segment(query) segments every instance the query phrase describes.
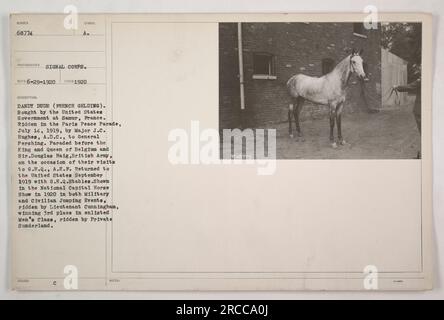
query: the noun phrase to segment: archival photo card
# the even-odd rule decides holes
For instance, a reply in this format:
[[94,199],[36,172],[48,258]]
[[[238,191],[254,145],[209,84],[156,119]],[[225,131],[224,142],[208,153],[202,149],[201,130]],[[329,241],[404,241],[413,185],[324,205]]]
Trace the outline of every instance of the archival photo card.
[[339,14],[83,14],[70,12],[63,14],[14,14],[10,15],[11,66],[11,288],[15,290],[71,291],[80,290],[369,290],[427,290],[433,288],[432,265],[432,48],[431,15],[425,14]]

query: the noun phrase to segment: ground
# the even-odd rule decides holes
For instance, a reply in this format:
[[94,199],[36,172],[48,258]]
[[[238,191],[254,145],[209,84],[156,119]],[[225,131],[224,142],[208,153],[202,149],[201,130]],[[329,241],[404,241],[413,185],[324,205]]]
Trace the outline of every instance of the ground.
[[[329,139],[329,118],[325,117],[321,119],[309,119],[301,122],[301,128],[303,132],[303,138],[289,138],[288,123],[280,123],[267,126],[267,128],[277,129],[276,136],[276,159],[416,159],[421,149],[420,135],[412,112],[413,104],[408,104],[391,109],[381,110],[375,113],[362,112],[346,113],[342,115],[342,130],[346,145],[333,148]],[[246,154],[251,154],[251,149],[247,147]],[[228,147],[225,141],[221,148]],[[338,132],[335,127],[335,138]],[[250,146],[255,147],[252,140]]]
[[[304,138],[290,138],[288,132],[288,123],[279,124],[275,127],[277,131],[277,147],[276,154],[278,159],[409,159],[416,158],[421,148],[420,135],[412,111],[412,106],[409,105],[390,110],[382,110],[377,113],[368,113],[364,112],[344,114],[342,118],[342,130],[346,145],[334,149],[331,145],[329,139],[329,119],[307,120],[301,123]],[[335,127],[335,137],[337,131]]]

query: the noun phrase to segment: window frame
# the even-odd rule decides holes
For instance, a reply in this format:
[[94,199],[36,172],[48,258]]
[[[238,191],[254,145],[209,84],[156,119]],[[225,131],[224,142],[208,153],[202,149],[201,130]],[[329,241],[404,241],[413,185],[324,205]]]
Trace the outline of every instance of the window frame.
[[[253,79],[262,80],[275,80],[277,79],[276,70],[276,56],[270,53],[264,52],[253,52],[252,60],[253,62],[253,73],[252,77]],[[255,57],[257,56],[264,56],[268,58],[268,74],[262,73],[256,73],[255,62]]]

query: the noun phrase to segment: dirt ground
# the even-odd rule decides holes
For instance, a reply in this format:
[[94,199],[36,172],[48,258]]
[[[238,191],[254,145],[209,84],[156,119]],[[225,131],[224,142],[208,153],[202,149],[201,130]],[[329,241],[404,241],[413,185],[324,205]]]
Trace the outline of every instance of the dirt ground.
[[[342,115],[342,131],[346,144],[335,149],[331,145],[329,139],[329,118],[301,121],[301,127],[303,134],[303,138],[290,138],[288,132],[288,122],[273,126],[277,131],[277,148],[276,153],[277,159],[411,159],[416,158],[421,148],[420,135],[412,111],[412,106],[408,105],[391,110],[385,110],[374,113],[361,112]],[[335,137],[337,132],[335,127]]]

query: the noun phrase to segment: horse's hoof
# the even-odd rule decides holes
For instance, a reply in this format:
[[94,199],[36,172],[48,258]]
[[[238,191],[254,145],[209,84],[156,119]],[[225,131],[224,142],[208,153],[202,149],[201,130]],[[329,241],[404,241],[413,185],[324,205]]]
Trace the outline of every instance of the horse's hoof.
[[336,149],[338,147],[336,142],[333,142],[332,144],[332,148]]
[[344,140],[343,140],[339,143],[343,146],[351,147],[350,146],[352,145]]
[[289,137],[293,139],[294,137],[294,135],[293,134],[288,135],[291,136]]

